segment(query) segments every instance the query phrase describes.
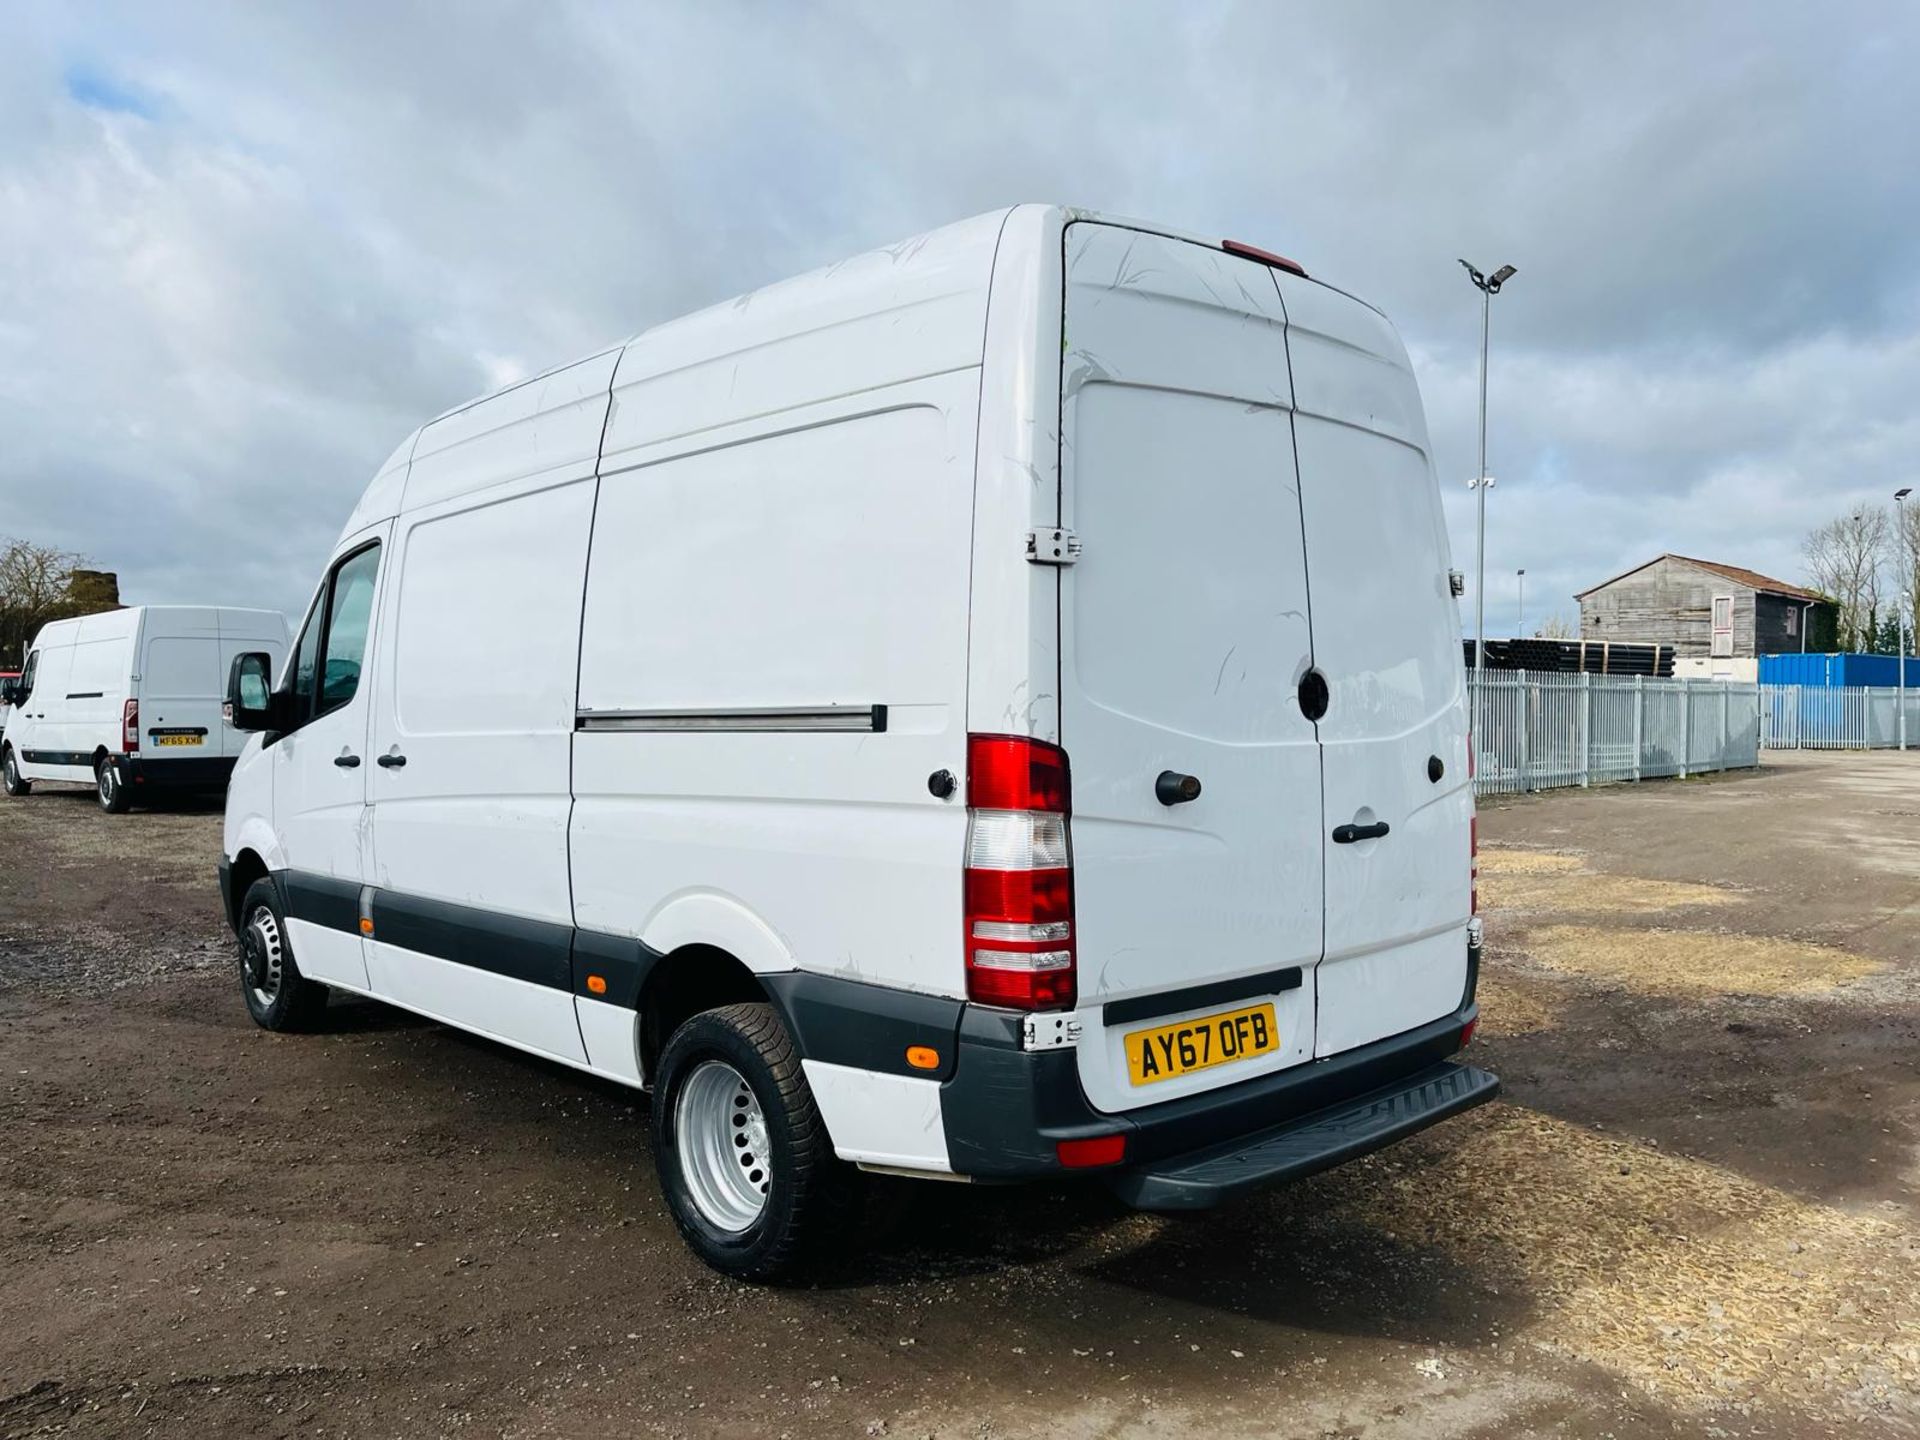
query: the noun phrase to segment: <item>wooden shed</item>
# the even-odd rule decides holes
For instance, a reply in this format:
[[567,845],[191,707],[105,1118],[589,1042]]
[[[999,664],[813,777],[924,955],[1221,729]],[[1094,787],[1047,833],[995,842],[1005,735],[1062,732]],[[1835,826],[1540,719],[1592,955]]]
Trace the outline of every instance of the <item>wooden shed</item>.
[[1830,649],[1837,615],[1833,603],[1815,592],[1742,567],[1668,553],[1655,558],[1579,594],[1582,640],[1650,642],[1672,646],[1677,657],[1750,661],[1762,654]]

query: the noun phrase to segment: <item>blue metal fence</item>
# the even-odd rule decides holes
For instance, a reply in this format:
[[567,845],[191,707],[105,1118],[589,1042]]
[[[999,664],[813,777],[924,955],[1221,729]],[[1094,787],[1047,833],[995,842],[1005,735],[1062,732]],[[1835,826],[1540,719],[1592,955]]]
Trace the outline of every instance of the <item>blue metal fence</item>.
[[1906,744],[1920,746],[1920,689],[1905,690],[1905,726],[1903,735],[1899,688],[1892,686],[1762,685],[1761,689],[1762,745],[1772,749],[1854,749],[1899,748]]

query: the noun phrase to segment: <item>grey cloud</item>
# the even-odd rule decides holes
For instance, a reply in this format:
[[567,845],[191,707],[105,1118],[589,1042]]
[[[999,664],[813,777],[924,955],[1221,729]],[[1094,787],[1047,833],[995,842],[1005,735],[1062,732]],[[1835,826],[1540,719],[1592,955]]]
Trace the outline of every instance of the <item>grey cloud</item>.
[[[1426,395],[1459,563],[1470,569],[1477,304],[1453,257],[1521,266],[1496,308],[1489,613],[1507,627],[1516,565],[1527,565],[1530,615],[1657,549],[1703,552],[1796,576],[1799,533],[1829,513],[1905,484],[1920,363],[1920,161],[1907,79],[1920,55],[1920,15],[1896,5],[1499,6],[971,6],[935,14],[882,6],[472,4],[451,9],[358,4],[13,8],[0,26],[0,526],[84,549],[121,572],[133,597],[302,603],[325,550],[373,466],[419,420],[493,384],[770,280],[961,216],[1021,199],[1065,199],[1235,236],[1288,253],[1388,310],[1410,341]],[[69,87],[74,72],[141,98],[137,109],[85,103]]]

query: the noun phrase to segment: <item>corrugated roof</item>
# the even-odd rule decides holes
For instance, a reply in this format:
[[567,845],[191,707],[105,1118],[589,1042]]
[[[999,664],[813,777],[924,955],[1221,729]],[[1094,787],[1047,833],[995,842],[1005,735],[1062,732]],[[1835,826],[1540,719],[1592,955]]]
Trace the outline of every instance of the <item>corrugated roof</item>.
[[1807,600],[1820,600],[1826,598],[1813,591],[1773,578],[1747,568],[1666,552],[1575,595],[1574,599],[1581,599],[1664,559],[1676,560],[1723,576],[1756,591]]

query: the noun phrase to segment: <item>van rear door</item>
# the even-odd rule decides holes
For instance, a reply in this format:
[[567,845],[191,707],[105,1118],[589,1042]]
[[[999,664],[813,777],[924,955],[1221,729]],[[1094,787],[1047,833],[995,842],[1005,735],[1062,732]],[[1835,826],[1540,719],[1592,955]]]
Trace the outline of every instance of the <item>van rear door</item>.
[[1470,828],[1472,816],[1458,610],[1449,586],[1449,551],[1417,388],[1403,346],[1387,321],[1370,308],[1328,287],[1275,271],[1286,306],[1307,562],[1313,578],[1314,659],[1330,690],[1320,727],[1325,819],[1325,950],[1318,977],[1315,1055],[1329,1055],[1413,1028],[1456,1010],[1464,994],[1471,901]]
[[204,758],[222,755],[227,731],[220,716],[226,677],[222,671],[217,613],[211,609],[148,611],[137,665],[141,749],[149,759]]
[[[1067,227],[1061,450],[1062,517],[1085,545],[1078,562],[1061,571],[1061,735],[1071,763],[1082,1088],[1106,1112],[1159,1102],[1306,1061],[1314,1052],[1313,972],[1322,948],[1322,811],[1319,745],[1299,693],[1312,661],[1307,555],[1295,479],[1284,315],[1270,272],[1262,265],[1190,242],[1082,221]],[[1174,1042],[1148,1067],[1128,1050],[1152,1044],[1147,1032],[1203,1016],[1249,1010],[1269,1023],[1188,1039],[1193,1061],[1217,1061],[1231,1047],[1231,1063],[1188,1067]],[[1199,797],[1169,806],[1155,792],[1163,771],[1198,778]]]

